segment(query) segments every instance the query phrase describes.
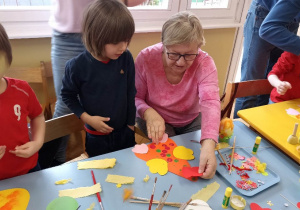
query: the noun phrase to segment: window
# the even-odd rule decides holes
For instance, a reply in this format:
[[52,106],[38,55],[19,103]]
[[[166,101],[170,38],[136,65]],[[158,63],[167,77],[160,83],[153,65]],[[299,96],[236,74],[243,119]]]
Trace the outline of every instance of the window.
[[[156,32],[161,31],[161,28],[166,19],[177,12],[187,10],[191,11],[198,15],[202,23],[204,28],[240,27],[240,18],[245,0],[162,0],[147,0],[144,4],[134,7],[129,7],[135,20],[137,33],[142,32]],[[0,18],[1,22],[4,26],[9,34],[10,38],[26,38],[49,37],[51,36],[51,29],[48,24],[48,20],[50,15],[51,4],[51,0],[0,0]]]

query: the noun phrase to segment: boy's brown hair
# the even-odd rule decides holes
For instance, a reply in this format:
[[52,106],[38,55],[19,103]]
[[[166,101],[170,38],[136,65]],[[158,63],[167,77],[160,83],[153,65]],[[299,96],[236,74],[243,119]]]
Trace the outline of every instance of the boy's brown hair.
[[129,43],[135,30],[134,21],[130,12],[125,5],[118,0],[94,0],[89,6],[86,11],[83,19],[82,36],[83,42],[87,50],[93,55],[102,57],[104,52],[104,46],[107,44],[116,44],[124,41]]
[[10,66],[12,62],[12,51],[8,36],[4,28],[0,22],[0,52],[4,52],[6,56],[7,60],[9,64]]

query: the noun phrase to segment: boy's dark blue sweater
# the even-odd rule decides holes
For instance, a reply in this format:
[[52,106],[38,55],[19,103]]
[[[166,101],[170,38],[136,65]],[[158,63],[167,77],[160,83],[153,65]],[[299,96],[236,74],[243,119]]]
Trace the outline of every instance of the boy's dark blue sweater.
[[[135,73],[134,62],[131,53],[127,50],[116,60],[111,60],[106,64],[97,60],[87,51],[85,51],[76,57],[70,60],[66,63],[65,74],[62,82],[63,84],[61,91],[62,99],[72,112],[73,112],[79,117],[85,112],[92,116],[110,117],[110,121],[105,123],[115,129],[119,129],[127,125],[135,125],[135,119],[136,110],[135,105],[135,96],[136,92],[135,85]],[[94,130],[91,126],[86,125],[89,129]]]

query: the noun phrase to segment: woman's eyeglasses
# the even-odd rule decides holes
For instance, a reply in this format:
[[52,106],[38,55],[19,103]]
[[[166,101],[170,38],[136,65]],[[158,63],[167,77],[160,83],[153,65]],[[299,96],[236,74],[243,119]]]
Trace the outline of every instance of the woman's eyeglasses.
[[166,52],[169,59],[172,60],[178,61],[181,57],[183,57],[185,61],[192,61],[199,55],[197,54],[186,54],[172,53]]

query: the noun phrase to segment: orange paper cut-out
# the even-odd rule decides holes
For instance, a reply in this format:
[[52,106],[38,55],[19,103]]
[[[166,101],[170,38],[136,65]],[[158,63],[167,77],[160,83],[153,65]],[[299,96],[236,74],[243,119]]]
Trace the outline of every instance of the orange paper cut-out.
[[[182,173],[182,168],[185,167],[190,167],[190,165],[187,160],[178,159],[173,155],[173,151],[175,147],[177,147],[176,143],[171,139],[169,137],[168,139],[165,143],[161,143],[157,144],[153,143],[147,145],[149,149],[147,154],[139,154],[135,153],[136,156],[141,159],[146,161],[157,158],[167,161],[168,165],[168,170],[172,173],[185,178]],[[191,178],[187,178],[192,181],[196,181],[198,179],[193,177]]]
[[1,191],[0,192],[0,210],[26,210],[30,199],[30,195],[28,191],[26,189],[20,188],[12,188],[14,189],[9,189]]

